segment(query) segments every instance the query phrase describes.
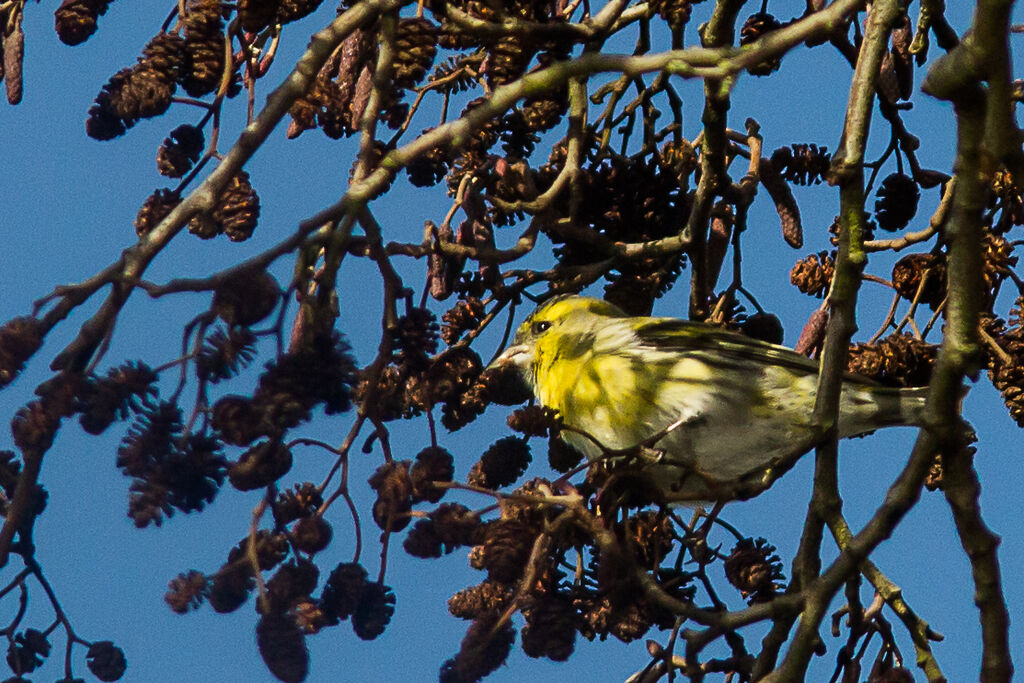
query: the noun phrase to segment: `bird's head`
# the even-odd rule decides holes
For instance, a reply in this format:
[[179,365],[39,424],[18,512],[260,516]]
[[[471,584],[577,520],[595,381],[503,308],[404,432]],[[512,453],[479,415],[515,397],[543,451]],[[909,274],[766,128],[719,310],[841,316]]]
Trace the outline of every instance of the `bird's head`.
[[511,343],[488,367],[495,368],[515,367],[532,387],[535,383],[536,367],[539,359],[545,357],[552,358],[572,354],[573,349],[581,347],[581,342],[593,333],[596,321],[601,317],[625,317],[624,313],[615,305],[600,299],[575,295],[561,295],[544,302],[520,325]]

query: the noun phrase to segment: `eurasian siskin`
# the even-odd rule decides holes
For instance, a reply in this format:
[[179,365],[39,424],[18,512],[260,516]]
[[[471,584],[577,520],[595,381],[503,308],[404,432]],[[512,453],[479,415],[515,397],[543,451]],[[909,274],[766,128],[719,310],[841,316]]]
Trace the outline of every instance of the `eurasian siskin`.
[[[667,501],[719,500],[736,497],[736,482],[771,483],[773,468],[787,469],[798,456],[814,447],[820,436],[812,420],[819,371],[818,362],[781,347],[707,325],[670,318],[630,317],[608,301],[580,296],[558,296],[541,305],[520,326],[511,345],[491,364],[515,366],[542,405],[556,410],[565,423],[560,437],[590,459],[640,446],[636,460]],[[885,426],[920,425],[925,401],[925,388],[899,389],[878,386],[865,378],[847,374],[842,385],[838,433],[841,438],[865,434]]]

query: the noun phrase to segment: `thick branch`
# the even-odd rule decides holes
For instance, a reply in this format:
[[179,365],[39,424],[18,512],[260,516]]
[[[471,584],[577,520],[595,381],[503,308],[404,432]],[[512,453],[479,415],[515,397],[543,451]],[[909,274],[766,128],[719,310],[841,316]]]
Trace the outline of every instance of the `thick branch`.
[[[794,564],[794,581],[797,589],[808,585],[820,570],[820,551],[824,522],[840,514],[842,505],[838,487],[838,446],[834,429],[838,419],[842,381],[850,340],[856,329],[855,312],[857,295],[866,258],[863,247],[864,221],[864,183],[862,166],[879,69],[892,27],[902,8],[899,0],[874,3],[871,11],[852,80],[843,135],[833,163],[833,179],[840,187],[840,240],[834,279],[829,299],[831,310],[823,351],[813,419],[823,428],[826,439],[817,450],[813,489],[800,546]],[[774,680],[796,680],[803,677],[818,639],[818,628],[833,594],[845,579],[845,574],[829,590],[812,592],[785,661],[770,677]],[[763,653],[759,666],[767,664],[769,659]],[[780,629],[789,629],[785,623],[776,625]]]

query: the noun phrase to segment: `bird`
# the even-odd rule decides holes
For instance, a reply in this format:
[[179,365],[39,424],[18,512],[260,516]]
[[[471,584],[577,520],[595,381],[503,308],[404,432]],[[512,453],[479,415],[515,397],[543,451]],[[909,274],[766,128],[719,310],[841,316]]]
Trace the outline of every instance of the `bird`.
[[[666,502],[721,501],[758,494],[822,439],[822,432],[813,419],[820,363],[792,350],[703,323],[666,317],[629,316],[609,301],[580,295],[557,295],[538,306],[519,327],[510,345],[489,364],[489,368],[511,369],[523,379],[539,404],[556,412],[562,423],[560,438],[588,458],[614,464],[628,461],[647,476]],[[863,435],[888,426],[922,426],[927,387],[899,388],[882,386],[867,378],[847,373],[842,380],[837,431],[839,439]]]

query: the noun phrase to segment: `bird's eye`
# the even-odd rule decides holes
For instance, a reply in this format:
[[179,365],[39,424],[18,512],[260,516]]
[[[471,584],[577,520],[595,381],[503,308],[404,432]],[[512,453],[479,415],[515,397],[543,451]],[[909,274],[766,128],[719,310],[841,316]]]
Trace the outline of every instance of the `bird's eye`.
[[547,330],[551,327],[551,321],[538,321],[534,323],[533,322],[532,331],[535,334],[540,334]]

